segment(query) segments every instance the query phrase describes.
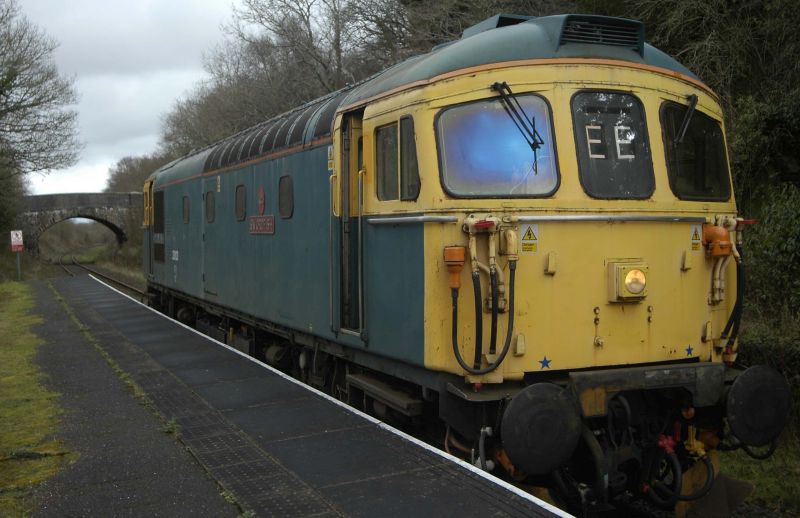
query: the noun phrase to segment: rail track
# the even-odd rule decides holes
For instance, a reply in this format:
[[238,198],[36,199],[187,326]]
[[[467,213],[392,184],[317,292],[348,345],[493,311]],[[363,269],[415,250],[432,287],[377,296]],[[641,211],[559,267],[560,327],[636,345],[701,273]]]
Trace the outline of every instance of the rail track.
[[76,261],[74,256],[71,256],[68,265],[64,263],[63,257],[59,259],[58,264],[68,275],[75,276],[75,272],[69,268],[78,268],[103,279],[120,288],[130,294],[134,295],[141,300],[145,292],[140,288],[110,275],[97,269],[89,267]]

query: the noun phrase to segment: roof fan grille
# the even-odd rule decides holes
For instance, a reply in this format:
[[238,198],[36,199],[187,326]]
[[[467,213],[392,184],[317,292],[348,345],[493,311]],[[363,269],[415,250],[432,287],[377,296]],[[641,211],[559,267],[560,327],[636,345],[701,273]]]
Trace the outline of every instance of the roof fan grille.
[[564,25],[561,36],[561,43],[600,44],[629,48],[641,53],[641,34],[638,26],[633,24],[629,25],[614,24],[585,20],[568,20]]

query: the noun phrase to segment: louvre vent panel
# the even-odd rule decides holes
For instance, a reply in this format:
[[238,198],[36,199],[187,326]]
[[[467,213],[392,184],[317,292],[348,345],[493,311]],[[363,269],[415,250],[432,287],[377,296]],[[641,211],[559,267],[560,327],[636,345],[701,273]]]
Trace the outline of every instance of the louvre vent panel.
[[572,19],[566,21],[562,30],[561,39],[561,44],[569,43],[592,44],[601,44],[629,48],[641,53],[643,44],[643,36],[640,24],[629,24],[611,23],[589,19]]

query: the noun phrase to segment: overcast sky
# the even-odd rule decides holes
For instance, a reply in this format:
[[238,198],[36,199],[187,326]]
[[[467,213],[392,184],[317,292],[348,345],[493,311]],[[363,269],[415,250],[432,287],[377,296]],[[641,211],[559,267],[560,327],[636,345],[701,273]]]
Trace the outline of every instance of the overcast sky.
[[195,83],[205,77],[202,67],[202,54],[223,40],[221,25],[231,19],[233,0],[18,0],[25,16],[61,43],[56,52],[56,62],[61,73],[74,78],[80,101],[78,105],[80,137],[85,146],[78,164],[66,170],[31,176],[31,187],[35,194],[66,192],[95,192],[104,190],[109,167],[124,156],[149,153],[155,150],[162,117],[177,99],[185,96]]

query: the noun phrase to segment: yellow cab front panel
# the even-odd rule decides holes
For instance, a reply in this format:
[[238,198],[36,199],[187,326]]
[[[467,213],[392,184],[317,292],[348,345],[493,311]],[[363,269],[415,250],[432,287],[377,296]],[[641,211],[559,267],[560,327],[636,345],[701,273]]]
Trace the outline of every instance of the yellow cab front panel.
[[[696,113],[715,124],[723,136],[721,111],[713,93],[693,79],[626,63],[572,60],[496,66],[436,82],[422,89],[401,94],[370,106],[365,115],[365,128],[380,126],[382,117],[397,117],[396,108],[414,116],[422,182],[417,209],[425,214],[447,216],[442,223],[425,223],[425,363],[427,368],[463,374],[452,351],[451,297],[443,251],[445,246],[468,246],[465,218],[496,218],[515,231],[520,242],[515,291],[515,318],[511,350],[499,369],[479,379],[489,382],[519,379],[526,373],[678,361],[720,361],[722,351],[714,346],[734,304],[735,279],[733,262],[724,263],[725,294],[718,302],[710,300],[715,261],[707,256],[702,240],[703,225],[736,215],[722,137],[724,180],[722,199],[707,201],[679,198],[670,186],[664,141],[676,127],[662,128],[665,106],[684,107],[696,95]],[[539,149],[541,165],[549,158],[556,180],[550,191],[537,196],[467,195],[451,192],[442,169],[459,165],[445,162],[446,131],[442,127],[450,109],[486,100],[499,101],[500,94],[490,86],[504,81],[517,99],[537,97],[547,116],[535,124],[545,143]],[[637,166],[652,169],[652,181],[632,195],[608,195],[601,186],[586,186],[579,171],[581,155],[640,156],[643,148],[649,156]],[[589,107],[579,121],[574,114],[584,99],[602,102],[607,95],[637,109],[638,127],[629,134],[622,123],[603,137]],[[459,297],[458,338],[463,357],[471,359],[475,345],[475,317],[468,253]],[[616,297],[624,286],[624,277],[632,268],[645,272],[647,288],[637,298]],[[407,204],[389,202],[376,207],[365,206],[365,212],[407,212]],[[490,311],[483,300],[483,352],[488,352],[490,337]],[[488,234],[477,234],[477,252],[480,263],[488,264]],[[497,349],[502,348],[509,314],[501,311],[498,320]],[[500,250],[497,260],[508,298],[509,263]],[[482,298],[489,295],[488,275],[481,273]],[[532,174],[547,174],[546,165]],[[367,178],[364,190],[375,189]],[[637,138],[643,147],[633,149]],[[502,146],[496,159],[502,160]]]

